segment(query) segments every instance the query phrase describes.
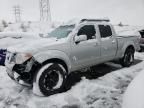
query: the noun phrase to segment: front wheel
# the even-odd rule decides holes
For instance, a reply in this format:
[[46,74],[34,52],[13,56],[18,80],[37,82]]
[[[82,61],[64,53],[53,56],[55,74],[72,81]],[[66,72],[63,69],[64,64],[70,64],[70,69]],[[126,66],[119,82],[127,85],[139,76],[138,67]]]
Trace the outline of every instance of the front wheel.
[[34,94],[42,96],[47,96],[57,93],[61,92],[64,85],[64,83],[66,79],[66,69],[63,67],[64,66],[58,63],[49,63],[41,67],[36,76],[35,77],[35,81],[33,83],[33,90]]
[[123,58],[120,59],[120,62],[123,67],[129,67],[131,64],[132,66],[132,64],[134,61],[134,52],[135,52],[133,48],[127,48],[123,57]]

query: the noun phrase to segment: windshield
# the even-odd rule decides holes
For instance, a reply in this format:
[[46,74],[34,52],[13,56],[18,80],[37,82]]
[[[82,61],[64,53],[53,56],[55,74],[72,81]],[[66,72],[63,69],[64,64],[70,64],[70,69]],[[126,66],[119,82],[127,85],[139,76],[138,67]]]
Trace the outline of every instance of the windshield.
[[64,38],[68,36],[71,31],[72,33],[73,28],[74,30],[75,25],[64,25],[66,26],[61,26],[57,28],[48,34],[50,38],[51,37],[54,37],[58,39]]

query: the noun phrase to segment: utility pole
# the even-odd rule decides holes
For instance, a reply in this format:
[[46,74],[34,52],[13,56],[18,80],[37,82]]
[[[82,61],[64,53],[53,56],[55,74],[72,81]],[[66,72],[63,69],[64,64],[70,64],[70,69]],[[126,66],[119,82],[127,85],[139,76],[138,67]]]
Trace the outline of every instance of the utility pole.
[[21,10],[19,5],[16,5],[12,8],[14,8],[15,22],[21,22]]
[[51,22],[51,17],[50,8],[50,4],[49,0],[41,0],[39,1],[40,7],[40,21],[47,21]]

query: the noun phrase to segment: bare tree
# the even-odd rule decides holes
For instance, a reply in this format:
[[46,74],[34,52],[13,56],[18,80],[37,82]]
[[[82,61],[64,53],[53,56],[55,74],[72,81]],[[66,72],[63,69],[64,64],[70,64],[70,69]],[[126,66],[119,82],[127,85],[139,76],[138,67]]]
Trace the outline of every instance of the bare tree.
[[4,28],[8,27],[8,23],[4,20],[2,20],[2,24]]
[[27,27],[23,22],[20,26],[20,28],[21,28],[23,32],[27,32]]

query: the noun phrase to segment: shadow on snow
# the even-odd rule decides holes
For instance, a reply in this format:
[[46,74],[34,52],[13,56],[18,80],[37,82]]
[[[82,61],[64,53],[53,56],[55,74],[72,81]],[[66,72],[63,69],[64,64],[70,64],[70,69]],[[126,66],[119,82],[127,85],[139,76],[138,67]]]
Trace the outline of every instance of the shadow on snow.
[[[73,72],[68,76],[63,92],[66,91],[70,90],[72,86],[73,86],[79,82],[81,81],[82,77],[84,77],[90,80],[95,79],[99,77],[101,77],[113,71],[119,70],[123,68],[117,61],[113,62],[110,62],[103,64],[98,65],[91,67],[92,68],[84,72],[80,72],[80,71]],[[135,60],[133,65],[135,65],[143,61],[141,60],[135,59],[137,60]]]

